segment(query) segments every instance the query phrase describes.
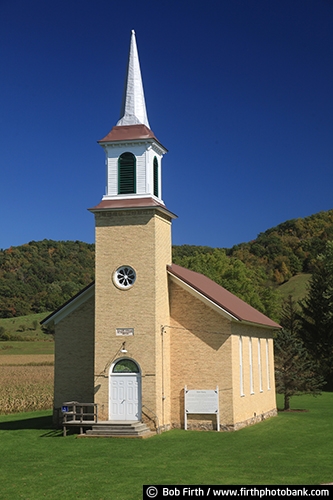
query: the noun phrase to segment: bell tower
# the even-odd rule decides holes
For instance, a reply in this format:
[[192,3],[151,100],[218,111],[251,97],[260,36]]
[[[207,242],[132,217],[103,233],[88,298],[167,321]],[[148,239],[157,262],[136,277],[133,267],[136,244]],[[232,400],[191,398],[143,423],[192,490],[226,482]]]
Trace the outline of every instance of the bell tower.
[[[95,307],[95,401],[99,406],[99,419],[104,420],[143,420],[149,423],[153,416],[157,417],[161,426],[167,427],[170,422],[169,372],[168,341],[162,338],[161,326],[169,324],[169,305],[167,265],[171,264],[171,221],[176,216],[166,208],[162,199],[162,180],[161,171],[162,157],[167,151],[151,130],[148,120],[135,35],[132,30],[129,56],[120,119],[110,132],[99,143],[106,153],[106,191],[100,203],[90,210],[95,216],[96,238]],[[126,374],[119,371],[134,370]]]
[[147,114],[139,60],[134,29],[131,36],[130,50],[120,117],[119,121],[106,137],[99,141],[106,154],[106,192],[102,200],[125,200],[132,199],[133,201],[146,198],[151,198],[157,202],[163,204],[162,197],[161,173],[162,157],[167,151],[156,138],[150,129]]

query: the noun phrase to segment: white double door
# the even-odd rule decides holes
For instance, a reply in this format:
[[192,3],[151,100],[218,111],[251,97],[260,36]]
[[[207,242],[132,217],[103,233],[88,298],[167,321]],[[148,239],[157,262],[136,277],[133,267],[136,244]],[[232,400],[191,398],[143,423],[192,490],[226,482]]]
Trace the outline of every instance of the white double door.
[[135,373],[123,374],[125,373],[118,374],[112,373],[110,377],[110,392],[109,390],[110,399],[109,403],[110,413],[109,418],[113,421],[137,421],[141,419],[141,379],[140,374]]

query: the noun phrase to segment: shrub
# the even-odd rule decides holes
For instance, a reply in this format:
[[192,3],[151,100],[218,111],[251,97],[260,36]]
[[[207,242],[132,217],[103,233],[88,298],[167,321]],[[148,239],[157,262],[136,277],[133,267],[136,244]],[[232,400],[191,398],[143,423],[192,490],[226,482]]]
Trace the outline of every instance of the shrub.
[[6,341],[10,340],[10,336],[7,332],[6,334],[5,328],[1,326],[0,329],[0,341]]

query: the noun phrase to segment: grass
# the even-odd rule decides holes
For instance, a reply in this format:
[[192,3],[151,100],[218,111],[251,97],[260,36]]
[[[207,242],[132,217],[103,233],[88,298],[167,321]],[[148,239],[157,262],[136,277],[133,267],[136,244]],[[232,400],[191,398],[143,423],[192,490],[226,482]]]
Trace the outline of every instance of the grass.
[[54,344],[53,340],[47,342],[45,341],[25,342],[27,341],[10,341],[0,342],[0,361],[2,355],[39,355],[54,354]]
[[308,284],[311,277],[311,274],[302,273],[292,277],[289,281],[283,284],[279,287],[282,297],[286,299],[291,294],[296,301],[304,298],[307,294],[308,288]]
[[73,435],[63,438],[59,431],[52,430],[50,412],[27,413],[0,417],[0,432],[1,448],[0,463],[1,499],[14,498],[34,499],[81,498],[124,500],[137,500],[142,498],[142,484],[239,484],[250,485],[259,484],[294,485],[318,484],[333,481],[332,417],[333,393],[323,393],[322,397],[301,396],[292,400],[293,408],[307,408],[307,412],[283,412],[277,417],[232,433],[202,432],[175,430],[144,440],[122,439],[78,439]]
[[40,321],[46,317],[50,313],[45,312],[43,313],[33,314],[24,316],[9,318],[0,318],[0,327],[3,327],[6,333],[10,335],[19,336],[23,338],[38,340],[50,340],[50,335],[44,334],[41,328]]

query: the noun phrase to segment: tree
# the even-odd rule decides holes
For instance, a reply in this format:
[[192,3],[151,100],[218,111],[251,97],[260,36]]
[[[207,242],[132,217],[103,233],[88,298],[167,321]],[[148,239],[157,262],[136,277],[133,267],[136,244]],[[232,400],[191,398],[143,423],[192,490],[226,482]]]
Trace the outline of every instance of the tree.
[[211,249],[211,251],[198,252],[186,255],[175,256],[173,262],[186,268],[203,274],[225,288],[229,291],[260,311],[272,317],[272,319],[277,319],[277,314],[279,295],[277,291],[273,289],[268,289],[266,285],[267,277],[262,267],[253,269],[246,266],[240,259],[232,257],[228,257],[224,249]]
[[309,393],[315,396],[320,394],[324,378],[316,373],[316,363],[311,357],[301,341],[293,333],[283,329],[277,335],[274,342],[275,352],[275,373],[276,389],[278,393],[284,395],[284,410],[290,410],[290,398],[293,396]]
[[309,291],[307,296],[301,304],[301,327],[299,335],[305,346],[311,353],[313,357],[317,360],[320,372],[324,377],[327,384],[325,388],[329,391],[333,391],[333,241],[328,241],[326,245],[324,253],[318,256],[316,266],[309,284]]
[[297,335],[299,331],[300,327],[300,323],[299,308],[296,301],[293,298],[291,294],[285,299],[283,300],[281,313],[280,324],[283,328],[293,335]]

